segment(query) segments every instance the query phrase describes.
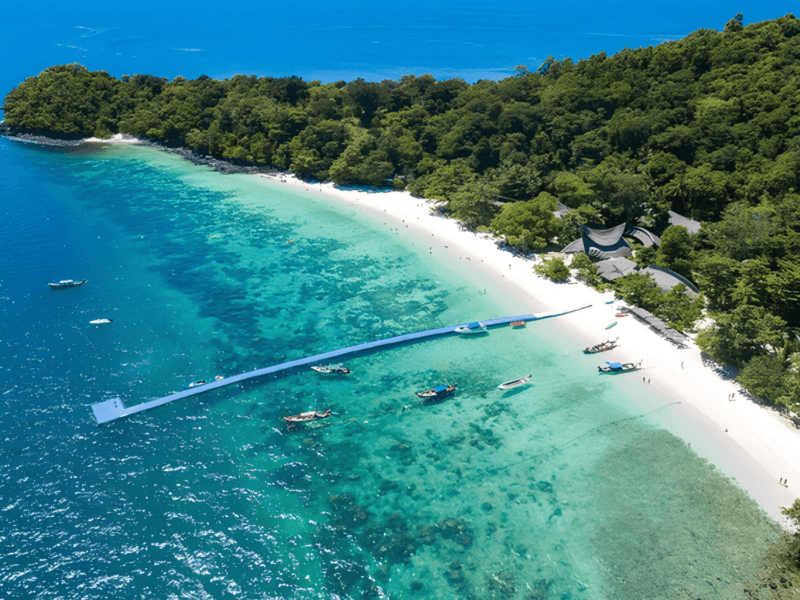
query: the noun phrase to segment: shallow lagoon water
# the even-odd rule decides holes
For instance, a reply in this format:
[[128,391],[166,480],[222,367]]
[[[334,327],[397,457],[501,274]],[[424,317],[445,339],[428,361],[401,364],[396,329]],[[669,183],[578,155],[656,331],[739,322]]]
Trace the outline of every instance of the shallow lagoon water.
[[[597,376],[595,358],[585,356],[554,319],[472,338],[446,338],[357,357],[347,363],[354,374],[337,380],[302,371],[200,396],[105,427],[96,427],[89,405],[113,394],[133,403],[181,388],[194,380],[236,373],[361,342],[442,325],[512,314],[516,301],[479,288],[428,254],[427,247],[346,206],[242,176],[222,176],[153,149],[115,146],[66,152],[0,140],[5,185],[0,192],[0,319],[1,505],[0,595],[77,598],[226,598],[668,598],[729,597],[753,577],[777,528],[738,487],[657,422],[669,402],[642,392],[629,378]],[[279,417],[314,408],[330,408],[337,414],[320,427],[286,432]],[[459,382],[457,397],[437,405],[419,405],[413,392],[443,381]],[[50,291],[44,282],[68,277],[90,279],[81,289]],[[497,384],[529,373],[532,385],[502,393]],[[105,315],[113,324],[97,328],[88,321]]]

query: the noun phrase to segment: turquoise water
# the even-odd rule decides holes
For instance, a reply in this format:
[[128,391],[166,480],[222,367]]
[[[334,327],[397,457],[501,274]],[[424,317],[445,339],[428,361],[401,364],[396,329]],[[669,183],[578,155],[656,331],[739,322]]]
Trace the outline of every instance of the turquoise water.
[[[132,404],[218,374],[227,375],[386,336],[464,321],[510,315],[522,307],[433,260],[423,242],[312,192],[289,190],[253,177],[220,175],[153,149],[117,146],[65,152],[2,140],[0,146],[4,185],[0,190],[0,464],[0,596],[54,598],[515,598],[519,599],[724,598],[736,595],[755,574],[777,528],[737,486],[651,419],[629,418],[664,406],[623,377],[603,378],[554,319],[469,339],[440,339],[349,360],[353,375],[337,380],[302,371],[180,401],[103,428],[95,426],[90,404],[116,394]],[[314,408],[336,412],[322,427],[288,432],[279,417]],[[443,381],[459,382],[459,395],[436,406],[419,406],[413,392]],[[84,287],[51,292],[44,282],[64,278],[90,279]],[[500,382],[530,374],[532,385],[503,393],[495,388]],[[113,324],[95,328],[89,320],[110,317]]]

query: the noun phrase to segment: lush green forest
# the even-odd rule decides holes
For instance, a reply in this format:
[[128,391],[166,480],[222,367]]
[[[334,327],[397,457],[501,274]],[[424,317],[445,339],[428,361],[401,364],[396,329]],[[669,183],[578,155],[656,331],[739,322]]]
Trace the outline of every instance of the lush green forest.
[[[700,233],[690,236],[682,227],[666,229],[661,249],[640,249],[636,261],[672,268],[700,284],[701,301],[689,302],[682,293],[661,294],[645,277],[633,274],[614,283],[619,293],[684,329],[706,308],[716,323],[697,339],[712,358],[739,367],[741,383],[768,401],[795,407],[800,403],[800,354],[794,353],[800,313],[800,21],[789,15],[775,20],[743,26],[739,15],[721,31],[699,30],[678,41],[576,61],[549,59],[534,71],[518,66],[515,76],[498,82],[482,80],[470,86],[459,78],[437,81],[429,75],[403,77],[400,81],[332,83],[240,75],[224,81],[132,75],[119,79],[75,65],[55,66],[22,83],[5,98],[6,125],[54,133],[106,136],[119,132],[143,136],[233,161],[270,165],[295,172],[299,176],[347,184],[390,185],[441,201],[444,209],[470,227],[493,230],[524,250],[541,248],[556,237],[563,245],[577,237],[580,223],[611,226],[624,221],[661,231],[669,209],[704,222]],[[552,214],[557,200],[574,209],[560,221]],[[579,264],[583,277],[593,280],[592,264]]]

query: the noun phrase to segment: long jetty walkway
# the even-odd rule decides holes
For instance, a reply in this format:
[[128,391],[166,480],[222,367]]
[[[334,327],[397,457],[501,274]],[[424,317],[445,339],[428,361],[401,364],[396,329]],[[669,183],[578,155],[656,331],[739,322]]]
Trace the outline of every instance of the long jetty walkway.
[[[437,337],[454,334],[457,327],[468,324],[465,323],[387,338],[325,353],[291,361],[203,384],[153,400],[129,407],[119,398],[112,398],[91,406],[98,424],[103,424],[188,397],[248,380],[265,376],[271,374],[380,348],[405,343],[431,339]],[[500,318],[482,321],[487,328],[508,324],[515,321],[534,321],[563,315],[581,310],[591,305],[565,311],[557,311]]]

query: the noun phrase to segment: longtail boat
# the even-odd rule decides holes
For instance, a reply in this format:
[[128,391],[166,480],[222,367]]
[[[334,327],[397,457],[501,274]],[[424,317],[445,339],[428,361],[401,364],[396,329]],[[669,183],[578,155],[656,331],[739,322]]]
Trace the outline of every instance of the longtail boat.
[[592,354],[606,351],[614,349],[618,346],[616,343],[618,338],[612,341],[610,340],[594,345],[595,346],[585,348],[583,352],[586,354]]
[[427,402],[434,402],[450,396],[454,394],[456,390],[457,383],[450,385],[440,385],[425,391],[416,392],[417,396],[423,399]]
[[88,280],[77,281],[69,279],[70,280],[62,280],[56,283],[48,283],[49,287],[53,289],[61,289],[79,286],[85,284]]
[[330,408],[324,412],[312,411],[305,412],[298,415],[294,415],[283,417],[282,420],[289,423],[298,423],[309,422],[329,417],[331,413]]
[[605,373],[614,374],[639,370],[641,368],[641,360],[640,363],[628,363],[610,362],[606,362],[606,366],[598,366],[598,371],[601,373]]

